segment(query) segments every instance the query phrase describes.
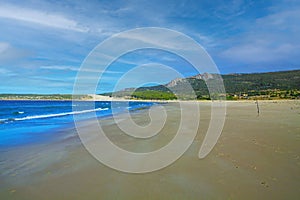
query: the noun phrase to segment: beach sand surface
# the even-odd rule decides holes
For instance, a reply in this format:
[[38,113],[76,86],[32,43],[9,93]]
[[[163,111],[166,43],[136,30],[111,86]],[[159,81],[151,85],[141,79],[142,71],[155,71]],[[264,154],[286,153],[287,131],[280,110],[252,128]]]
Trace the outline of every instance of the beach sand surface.
[[[267,101],[259,102],[260,112],[258,117],[255,102],[249,101],[247,102],[227,102],[227,110],[226,119],[222,134],[212,152],[203,159],[198,159],[198,153],[210,121],[210,102],[188,102],[188,104],[199,103],[200,107],[200,125],[196,138],[188,150],[176,162],[165,168],[154,172],[143,174],[132,174],[116,171],[102,164],[90,155],[81,143],[75,129],[71,128],[56,131],[57,139],[50,142],[17,147],[0,149],[0,199],[44,199],[131,199],[272,199],[300,199],[300,101]],[[111,118],[101,119],[100,123],[103,129],[112,142],[124,149],[136,152],[146,152],[156,150],[162,147],[172,140],[178,128],[180,120],[180,109],[177,103],[164,104],[168,118],[164,127],[158,135],[146,140],[132,138],[122,132]],[[147,125],[150,120],[148,110],[140,110],[132,113],[132,118],[138,125]],[[81,124],[88,134],[97,131],[97,126],[88,121]],[[194,120],[192,115],[189,120]]]

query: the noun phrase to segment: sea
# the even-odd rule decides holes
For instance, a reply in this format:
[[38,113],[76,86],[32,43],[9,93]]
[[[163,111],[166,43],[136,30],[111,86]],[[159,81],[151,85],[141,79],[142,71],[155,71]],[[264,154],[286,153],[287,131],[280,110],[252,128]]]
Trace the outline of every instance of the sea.
[[0,147],[10,147],[29,144],[55,137],[58,131],[65,128],[74,127],[74,116],[76,115],[76,120],[87,120],[90,118],[95,117],[96,112],[96,117],[101,118],[112,116],[112,104],[114,109],[114,113],[121,113],[127,110],[137,110],[141,108],[146,108],[152,106],[154,102],[136,102],[132,101],[128,102],[124,101],[117,102],[101,101],[92,102],[93,104],[93,109],[91,109],[91,102],[87,101],[80,101],[76,102],[68,101],[50,101],[36,100],[38,101],[30,100],[15,100],[11,101],[2,100],[0,103]]

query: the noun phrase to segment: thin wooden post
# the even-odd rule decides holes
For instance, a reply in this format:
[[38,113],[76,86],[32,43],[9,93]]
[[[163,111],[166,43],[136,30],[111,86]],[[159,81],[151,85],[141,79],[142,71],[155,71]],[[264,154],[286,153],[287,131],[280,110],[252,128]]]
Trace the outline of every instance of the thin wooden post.
[[260,112],[258,101],[256,98],[257,111],[257,116],[259,116]]

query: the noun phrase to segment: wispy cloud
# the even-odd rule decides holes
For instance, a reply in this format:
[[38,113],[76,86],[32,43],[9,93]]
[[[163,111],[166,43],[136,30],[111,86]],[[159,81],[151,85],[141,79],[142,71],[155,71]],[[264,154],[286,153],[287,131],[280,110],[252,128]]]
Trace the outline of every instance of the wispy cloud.
[[292,8],[286,5],[282,5],[280,4],[272,7],[267,15],[257,18],[248,28],[247,32],[244,33],[237,36],[231,37],[228,40],[229,45],[220,52],[220,56],[223,60],[232,63],[232,65],[237,65],[260,66],[266,70],[274,70],[274,66],[279,66],[292,67],[298,65],[299,67],[300,58],[296,55],[300,50],[300,38],[299,33],[300,29],[299,25],[300,17],[300,8],[296,6]]
[[7,43],[2,43],[4,42],[0,43],[0,54],[4,53],[9,47],[10,49],[10,45]]
[[2,70],[0,67],[0,75],[7,76],[12,76],[16,74],[11,71],[3,68]]
[[[30,0],[0,2],[0,24],[2,28],[0,32],[0,73],[1,77],[0,92],[7,91],[21,92],[26,91],[47,92],[58,91],[71,92],[71,86],[84,59],[94,47],[113,34],[130,29],[142,27],[157,27],[168,28],[182,32],[196,40],[207,50],[218,65],[222,73],[262,71],[256,66],[262,67],[266,71],[299,68],[300,59],[298,55],[300,51],[300,14],[300,3],[296,0],[262,1],[244,0],[219,0],[215,1],[169,0],[140,0],[138,4],[136,0],[92,1],[87,2],[83,0],[73,1],[58,1],[54,4],[51,0],[34,1]],[[187,52],[193,52],[192,47],[179,38],[171,38],[167,35],[161,34],[157,36],[150,32],[139,34],[129,34],[114,44],[106,46],[101,54],[95,56],[84,69],[84,78],[88,79],[101,73],[100,65],[108,61],[114,60],[115,50],[127,49],[129,45],[136,43],[151,46],[163,47],[169,50],[181,50]],[[123,55],[110,65],[104,78],[107,85],[111,85],[116,79],[132,67],[152,62],[168,65],[187,74],[195,73],[189,69],[185,69],[186,63],[179,59],[177,55],[171,56],[158,51],[151,54],[144,51]],[[147,72],[142,71],[140,77],[147,76]],[[65,86],[55,84],[66,82]],[[241,71],[240,66],[245,66]],[[39,90],[35,87],[39,85]]]
[[0,5],[0,17],[15,20],[31,23],[54,28],[64,29],[81,32],[88,32],[89,30],[87,27],[81,26],[80,27],[79,23],[62,15],[54,13],[47,12],[45,11],[26,8],[9,5]]
[[[41,66],[40,69],[52,70],[67,71],[79,72],[80,71],[85,72],[100,73],[105,72],[102,70],[98,70],[97,67],[91,68],[85,68],[87,67],[83,68],[70,66],[63,66],[51,65],[49,66]],[[105,73],[117,74],[122,73],[124,72],[114,71],[106,70]]]
[[40,69],[55,70],[60,70],[69,71],[73,71],[77,72],[79,69],[78,67],[66,66],[62,66],[53,65],[49,66],[41,66]]
[[0,42],[0,65],[1,65],[13,62],[17,60],[25,57],[29,55],[31,53],[25,50],[13,47],[12,45],[6,42]]
[[177,32],[170,29],[167,32],[166,29],[158,28],[150,28],[148,29],[138,29],[134,31],[131,31],[124,33],[120,36],[119,37],[124,40],[121,48],[125,45],[125,49],[130,45],[134,48],[137,46],[149,46],[152,48],[163,49],[167,50],[180,51],[194,51],[196,46],[190,45],[192,42],[189,44],[186,43],[187,41],[186,37]]
[[226,50],[226,51],[222,52],[222,56],[236,61],[239,63],[251,64],[255,63],[259,64],[272,62],[273,63],[287,59],[294,52],[299,52],[300,46],[296,46],[291,44],[282,44],[274,46],[267,44],[261,44],[258,42],[253,42],[255,43],[244,44],[236,46]]

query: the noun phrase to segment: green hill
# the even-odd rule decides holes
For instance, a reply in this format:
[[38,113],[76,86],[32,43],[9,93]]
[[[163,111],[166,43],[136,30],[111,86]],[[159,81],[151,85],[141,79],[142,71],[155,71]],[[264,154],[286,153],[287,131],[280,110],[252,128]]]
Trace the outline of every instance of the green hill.
[[[269,72],[265,73],[239,74],[232,74],[222,75],[223,80],[226,92],[227,99],[249,99],[253,98],[268,99],[280,99],[278,98],[294,99],[300,97],[300,70],[294,70],[292,71]],[[197,99],[210,99],[209,93],[204,80],[208,75],[212,78],[217,75],[211,74],[200,74],[195,76],[187,78],[179,78],[173,80],[167,84],[149,87],[133,88],[129,88],[118,92],[102,94],[105,95],[137,99],[176,99],[176,91],[186,91],[189,85],[191,85],[195,92]],[[193,97],[189,94],[184,94],[179,99],[190,99]]]

